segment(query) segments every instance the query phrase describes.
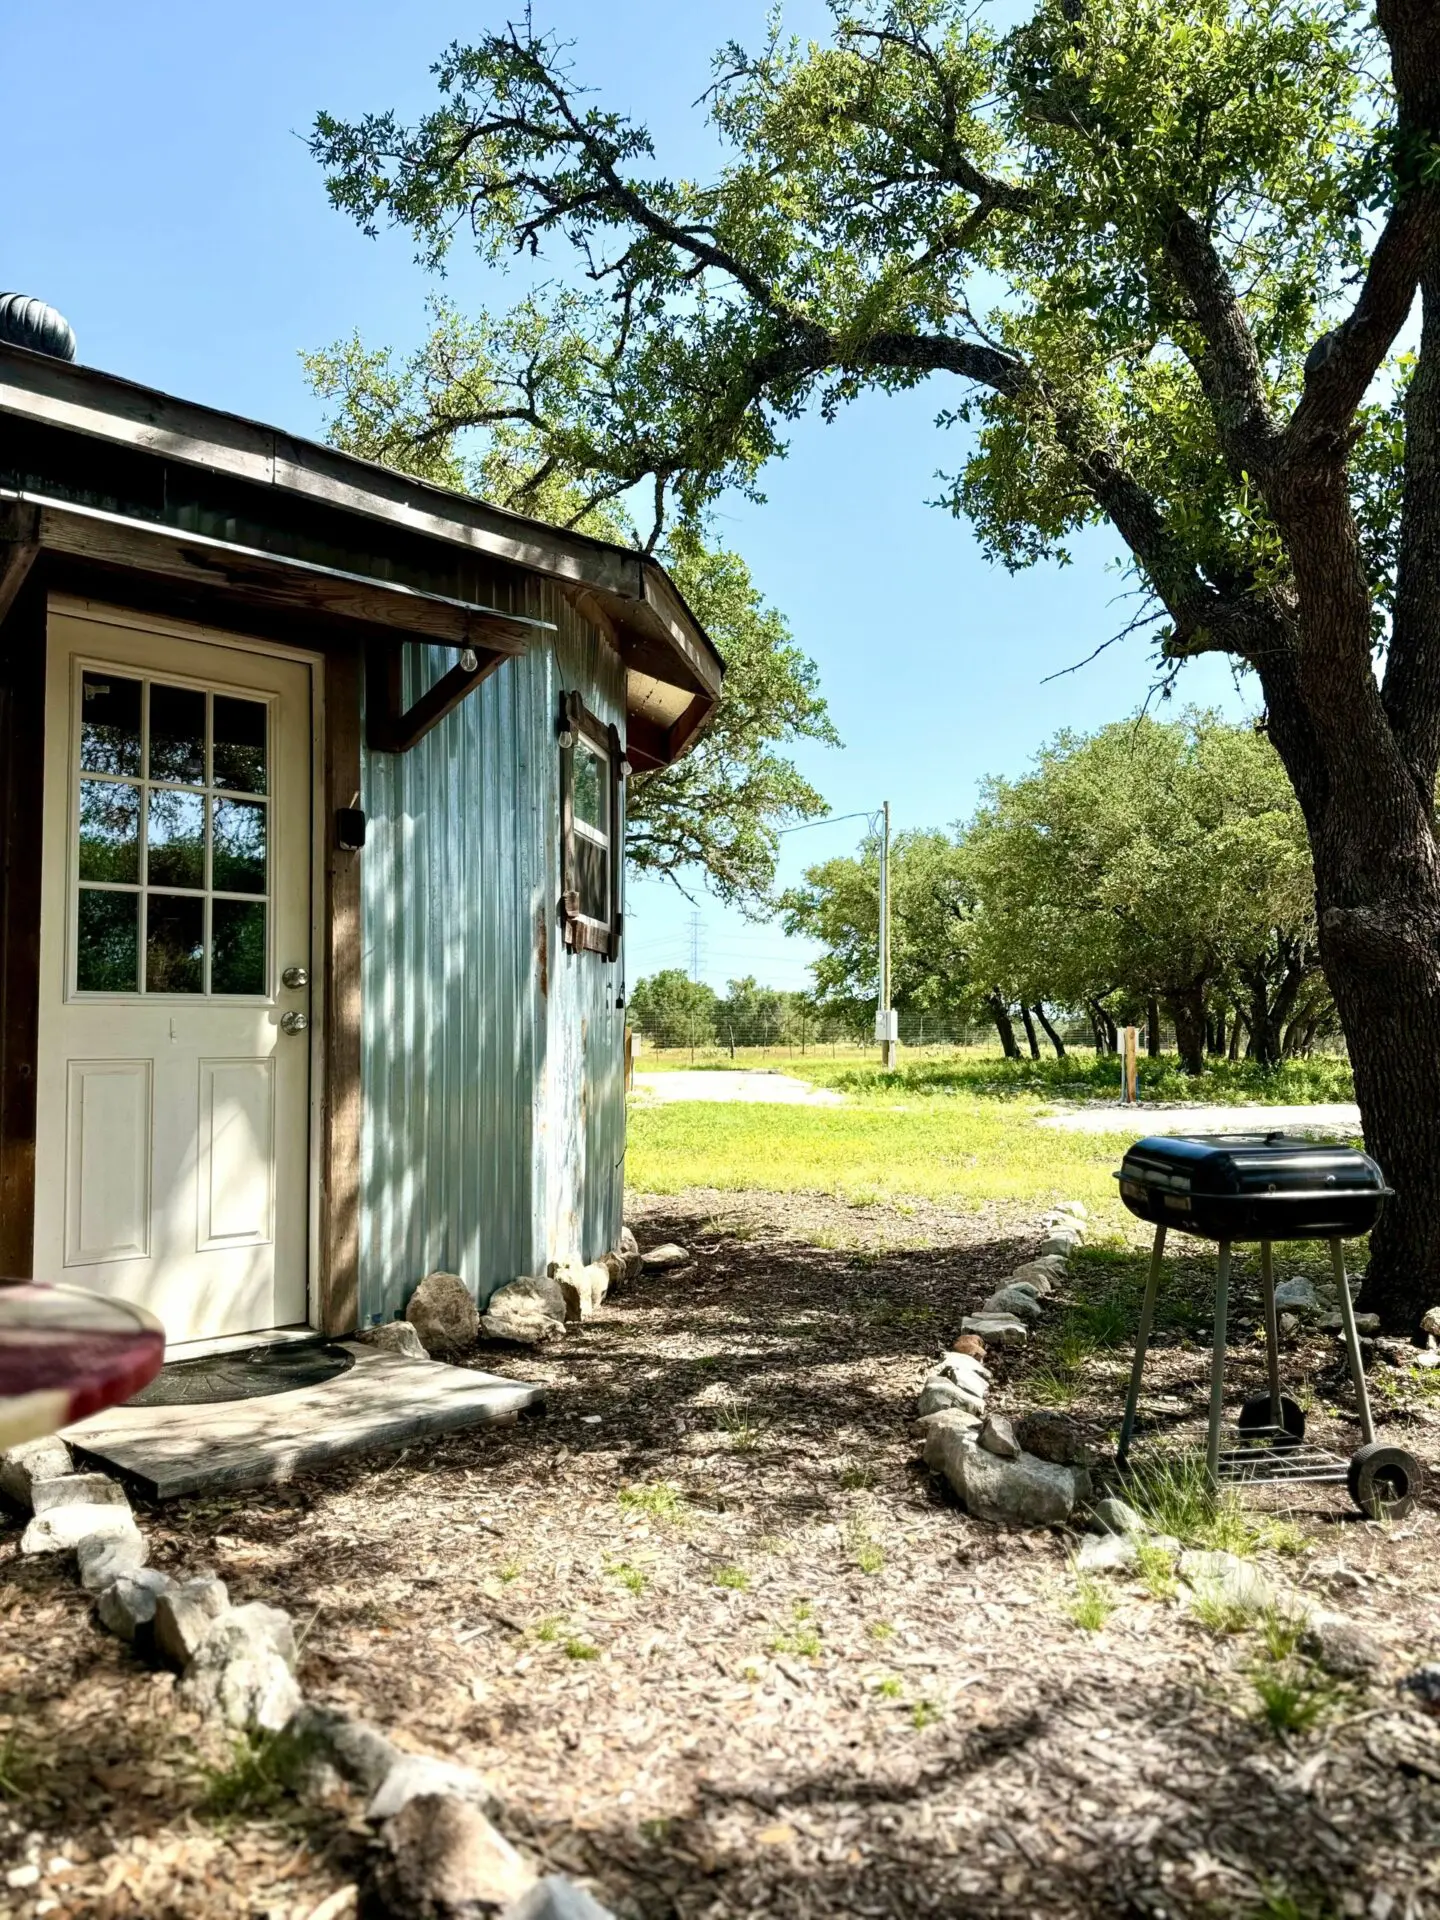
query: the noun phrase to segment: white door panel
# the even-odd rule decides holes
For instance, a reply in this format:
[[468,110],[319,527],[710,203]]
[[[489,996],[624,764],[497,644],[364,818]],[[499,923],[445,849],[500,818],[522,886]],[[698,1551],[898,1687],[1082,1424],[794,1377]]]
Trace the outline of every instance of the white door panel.
[[67,1128],[65,1154],[65,1266],[79,1266],[130,1258],[148,1259],[150,1247],[150,1182],[152,1158],[152,1064],[149,1060],[87,1061],[67,1061]]
[[160,1317],[172,1342],[258,1330],[307,1318],[309,1040],[281,1027],[282,1015],[309,1012],[308,989],[285,987],[282,972],[309,964],[311,912],[312,674],[309,662],[52,611],[49,626],[37,1153],[36,1277],[60,1279],[69,1267],[81,1285],[142,1303]]

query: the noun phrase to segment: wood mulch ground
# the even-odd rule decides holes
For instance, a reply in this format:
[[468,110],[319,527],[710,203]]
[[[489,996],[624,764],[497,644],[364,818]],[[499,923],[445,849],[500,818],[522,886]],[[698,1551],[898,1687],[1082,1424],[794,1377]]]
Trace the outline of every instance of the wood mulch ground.
[[[678,1237],[696,1250],[692,1268],[635,1282],[557,1350],[504,1363],[549,1385],[549,1415],[339,1467],[289,1487],[142,1513],[157,1566],[220,1571],[237,1597],[286,1605],[309,1627],[301,1674],[308,1695],[362,1712],[406,1743],[481,1768],[506,1802],[506,1829],[541,1862],[581,1877],[622,1916],[840,1915],[1251,1916],[1410,1920],[1440,1914],[1440,1724],[1397,1704],[1392,1677],[1440,1654],[1440,1521],[1436,1501],[1389,1530],[1362,1523],[1327,1491],[1299,1511],[1306,1547],[1271,1570],[1365,1618],[1394,1656],[1386,1684],[1337,1692],[1309,1733],[1277,1739],[1258,1716],[1256,1635],[1218,1635],[1135,1583],[1110,1583],[1118,1606],[1099,1632],[1071,1620],[1073,1535],[1001,1533],[967,1519],[918,1466],[907,1413],[927,1360],[969,1307],[1038,1242],[1034,1214],[700,1193],[634,1204],[642,1244]],[[177,1707],[173,1685],[99,1631],[63,1568],[19,1560],[8,1525],[0,1553],[0,1917],[333,1920],[355,1912],[367,1841],[357,1806],[268,1802],[264,1766],[246,1782]],[[1172,1329],[1157,1355],[1152,1404],[1170,1432],[1195,1432],[1206,1356]],[[1026,1354],[997,1357],[996,1407],[1018,1409],[1056,1393],[1059,1308]],[[1115,1428],[1126,1363],[1119,1350],[1091,1357],[1066,1393],[1099,1440]],[[1352,1446],[1329,1343],[1317,1340],[1287,1357],[1308,1383],[1318,1435]],[[1387,1411],[1440,1476],[1440,1401]],[[1179,1263],[1174,1299],[1201,1318],[1206,1265]],[[1252,1304],[1241,1267],[1236,1328],[1243,1341]]]

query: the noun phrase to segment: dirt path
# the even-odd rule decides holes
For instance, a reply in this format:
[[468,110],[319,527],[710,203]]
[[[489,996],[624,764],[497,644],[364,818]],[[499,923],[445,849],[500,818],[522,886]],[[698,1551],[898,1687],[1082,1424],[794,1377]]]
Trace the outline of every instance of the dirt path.
[[[1394,1764],[1391,1691],[1339,1693],[1314,1732],[1279,1741],[1256,1718],[1254,1636],[1215,1634],[1131,1584],[1101,1632],[1082,1632],[1069,1617],[1071,1540],[1052,1534],[1000,1534],[961,1515],[917,1467],[905,1416],[928,1354],[1037,1237],[1033,1216],[909,1207],[851,1209],[831,1200],[704,1194],[636,1206],[641,1241],[677,1236],[698,1252],[693,1269],[642,1279],[538,1366],[552,1387],[549,1417],[314,1476],[292,1490],[172,1508],[145,1518],[157,1565],[217,1568],[240,1599],[272,1599],[314,1619],[301,1674],[308,1694],[355,1708],[418,1747],[454,1755],[494,1778],[512,1836],[634,1920],[769,1915],[1135,1916],[1414,1920],[1440,1914],[1440,1782]],[[0,1896],[0,1915],[149,1920],[237,1913],[300,1920],[357,1877],[364,1841],[353,1805],[300,1813],[246,1801],[218,1820],[170,1687],[93,1629],[68,1579],[16,1559],[10,1532],[0,1537],[0,1762],[20,1787],[0,1814],[0,1855],[32,1833],[71,1868]],[[1440,1533],[1435,1506],[1388,1532],[1359,1523],[1323,1494],[1284,1576],[1369,1613],[1399,1672],[1440,1652]],[[1199,1400],[1205,1360],[1167,1327],[1155,1381],[1180,1431]],[[1116,1419],[1124,1356],[1104,1351],[1087,1362],[1071,1406],[1101,1441]],[[997,1383],[996,1405],[1024,1406],[1065,1361],[1043,1343]],[[1177,1270],[1177,1307],[1195,1309],[1207,1276],[1202,1263]],[[1435,1460],[1440,1421],[1412,1414],[1410,1442]]]
[[832,1089],[820,1088],[794,1076],[771,1070],[680,1069],[657,1072],[635,1072],[634,1088],[644,1098],[658,1102],[736,1102],[831,1107],[847,1105],[844,1095]]
[[1148,1134],[1263,1132],[1288,1129],[1331,1130],[1343,1135],[1359,1135],[1361,1128],[1358,1104],[1341,1102],[1277,1106],[1175,1105],[1145,1104],[1127,1109],[1113,1102],[1105,1105],[1086,1105],[1047,1114],[1038,1121],[1040,1126],[1098,1134],[1128,1133],[1137,1137]]

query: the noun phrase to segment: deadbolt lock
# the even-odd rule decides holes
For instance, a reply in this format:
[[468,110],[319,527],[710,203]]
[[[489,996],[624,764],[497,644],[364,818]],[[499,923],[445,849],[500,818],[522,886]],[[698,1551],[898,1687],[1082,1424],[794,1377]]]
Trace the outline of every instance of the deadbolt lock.
[[308,986],[309,982],[308,970],[302,966],[289,966],[282,972],[282,982],[285,987],[291,989],[300,989]]
[[281,1018],[280,1023],[281,1030],[287,1034],[297,1034],[305,1032],[309,1025],[309,1016],[302,1012],[293,1011],[285,1013]]

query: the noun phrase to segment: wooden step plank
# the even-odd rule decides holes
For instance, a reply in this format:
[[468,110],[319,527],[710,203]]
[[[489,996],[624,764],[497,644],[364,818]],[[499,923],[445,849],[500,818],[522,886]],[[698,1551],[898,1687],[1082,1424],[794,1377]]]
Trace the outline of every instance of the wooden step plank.
[[360,1343],[340,1342],[356,1357],[353,1368],[317,1385],[247,1400],[177,1407],[120,1407],[66,1428],[62,1437],[86,1458],[125,1475],[146,1498],[166,1499],[287,1481],[305,1470],[338,1458],[518,1415],[523,1409],[543,1407],[544,1388],[480,1371],[383,1353]]

